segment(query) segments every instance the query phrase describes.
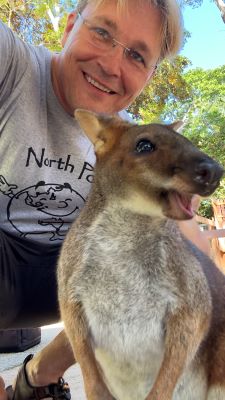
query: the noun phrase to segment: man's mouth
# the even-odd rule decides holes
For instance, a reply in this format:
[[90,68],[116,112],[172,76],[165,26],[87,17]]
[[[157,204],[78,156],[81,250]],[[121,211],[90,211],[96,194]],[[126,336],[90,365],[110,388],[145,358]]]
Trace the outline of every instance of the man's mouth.
[[84,76],[87,81],[93,86],[106,93],[111,94],[115,94],[115,92],[105,86],[104,86],[100,83],[88,75],[89,74],[84,73]]

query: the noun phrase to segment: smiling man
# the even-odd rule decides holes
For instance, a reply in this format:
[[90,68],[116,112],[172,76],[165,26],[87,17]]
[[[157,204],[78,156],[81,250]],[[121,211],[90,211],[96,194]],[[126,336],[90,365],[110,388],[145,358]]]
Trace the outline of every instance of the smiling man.
[[[123,110],[135,99],[152,77],[161,61],[176,54],[181,44],[181,17],[175,0],[79,0],[76,8],[69,16],[62,41],[63,49],[59,54],[52,54],[42,46],[36,47],[23,43],[4,24],[0,23],[0,192],[0,242],[1,246],[0,271],[1,292],[0,297],[0,329],[43,325],[59,320],[57,301],[56,276],[56,264],[62,241],[71,224],[83,206],[93,180],[94,153],[90,142],[80,129],[73,117],[75,108],[84,108],[97,112],[126,114]],[[33,358],[27,358],[20,370],[14,388],[4,389],[4,384],[0,379],[0,398],[18,400],[50,398],[59,399],[70,399],[69,388],[61,378],[68,367],[74,363],[73,354],[63,331],[55,340]],[[192,223],[190,237],[198,232]],[[201,245],[201,238],[193,238]]]
[[[96,10],[94,1],[87,5],[82,13],[74,12],[70,14],[63,39],[64,48],[60,54],[54,56],[52,62],[52,76],[55,92],[66,111],[72,114],[75,108],[79,107],[101,112],[114,113],[127,107],[139,94],[152,76],[161,57],[162,27],[162,17],[160,12],[155,6],[133,1],[128,10],[118,12],[118,4],[114,1],[103,2]],[[173,44],[177,46],[178,42]]]

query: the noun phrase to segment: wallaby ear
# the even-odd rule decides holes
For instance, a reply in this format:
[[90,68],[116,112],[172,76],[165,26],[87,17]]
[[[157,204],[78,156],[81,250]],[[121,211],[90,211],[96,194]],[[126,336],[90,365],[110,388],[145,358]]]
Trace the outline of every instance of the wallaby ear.
[[181,132],[182,128],[184,124],[185,123],[181,120],[177,120],[179,121],[176,121],[169,125],[169,127],[170,127],[174,130],[178,132]]
[[78,122],[80,126],[94,145],[97,140],[101,130],[101,126],[97,115],[93,112],[81,109],[77,109],[74,114],[75,118]]
[[97,114],[93,112],[87,110],[81,109],[76,109],[74,115],[80,126],[91,141],[94,145],[96,154],[99,155],[103,155],[110,150],[115,143],[118,139],[124,129],[132,124],[125,122],[118,117],[108,116],[101,114]]

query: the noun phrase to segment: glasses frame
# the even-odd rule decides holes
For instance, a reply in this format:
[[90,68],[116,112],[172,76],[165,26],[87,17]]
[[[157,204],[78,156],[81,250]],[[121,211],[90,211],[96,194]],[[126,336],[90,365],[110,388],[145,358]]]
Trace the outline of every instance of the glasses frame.
[[[110,33],[107,34],[109,34],[109,38],[108,39],[112,44],[112,48],[114,48],[117,46],[119,46],[123,48],[123,53],[127,58],[127,54],[130,54],[136,50],[128,47],[118,40],[116,38],[112,37]],[[147,76],[149,73],[150,77],[156,72],[156,71],[158,67],[158,63],[155,63],[157,64],[145,67],[144,66]],[[77,16],[81,19],[82,23],[83,24],[89,28],[93,28],[94,26],[91,22],[84,18],[80,12],[78,12]]]

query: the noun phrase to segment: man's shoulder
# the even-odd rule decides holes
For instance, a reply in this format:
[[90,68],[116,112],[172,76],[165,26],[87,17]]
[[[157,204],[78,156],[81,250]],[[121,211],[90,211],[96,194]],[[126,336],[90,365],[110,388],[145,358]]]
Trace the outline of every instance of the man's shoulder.
[[34,46],[31,44],[25,42],[14,32],[3,23],[0,20],[0,57],[1,61],[0,82],[5,82],[5,90],[11,93],[14,86],[18,86],[18,82],[25,81],[30,76],[34,79],[34,75],[38,70],[38,76],[43,75],[46,70],[46,62],[49,66],[51,57],[51,52],[43,46]]
[[0,21],[0,27],[1,33],[4,32],[8,33],[12,32],[10,28],[1,20]]
[[43,46],[33,46],[26,43],[21,39],[12,31],[8,27],[1,23],[0,26],[0,62],[1,66],[0,71],[0,84],[1,88],[0,95],[0,104],[10,104],[12,109],[16,109],[15,105],[22,101],[24,110],[26,110],[37,102],[40,103],[40,101],[44,102],[46,94],[49,92],[50,78],[51,52]]
[[3,50],[7,50],[10,45],[13,45],[16,36],[12,30],[5,24],[0,20],[0,48],[3,48]]

